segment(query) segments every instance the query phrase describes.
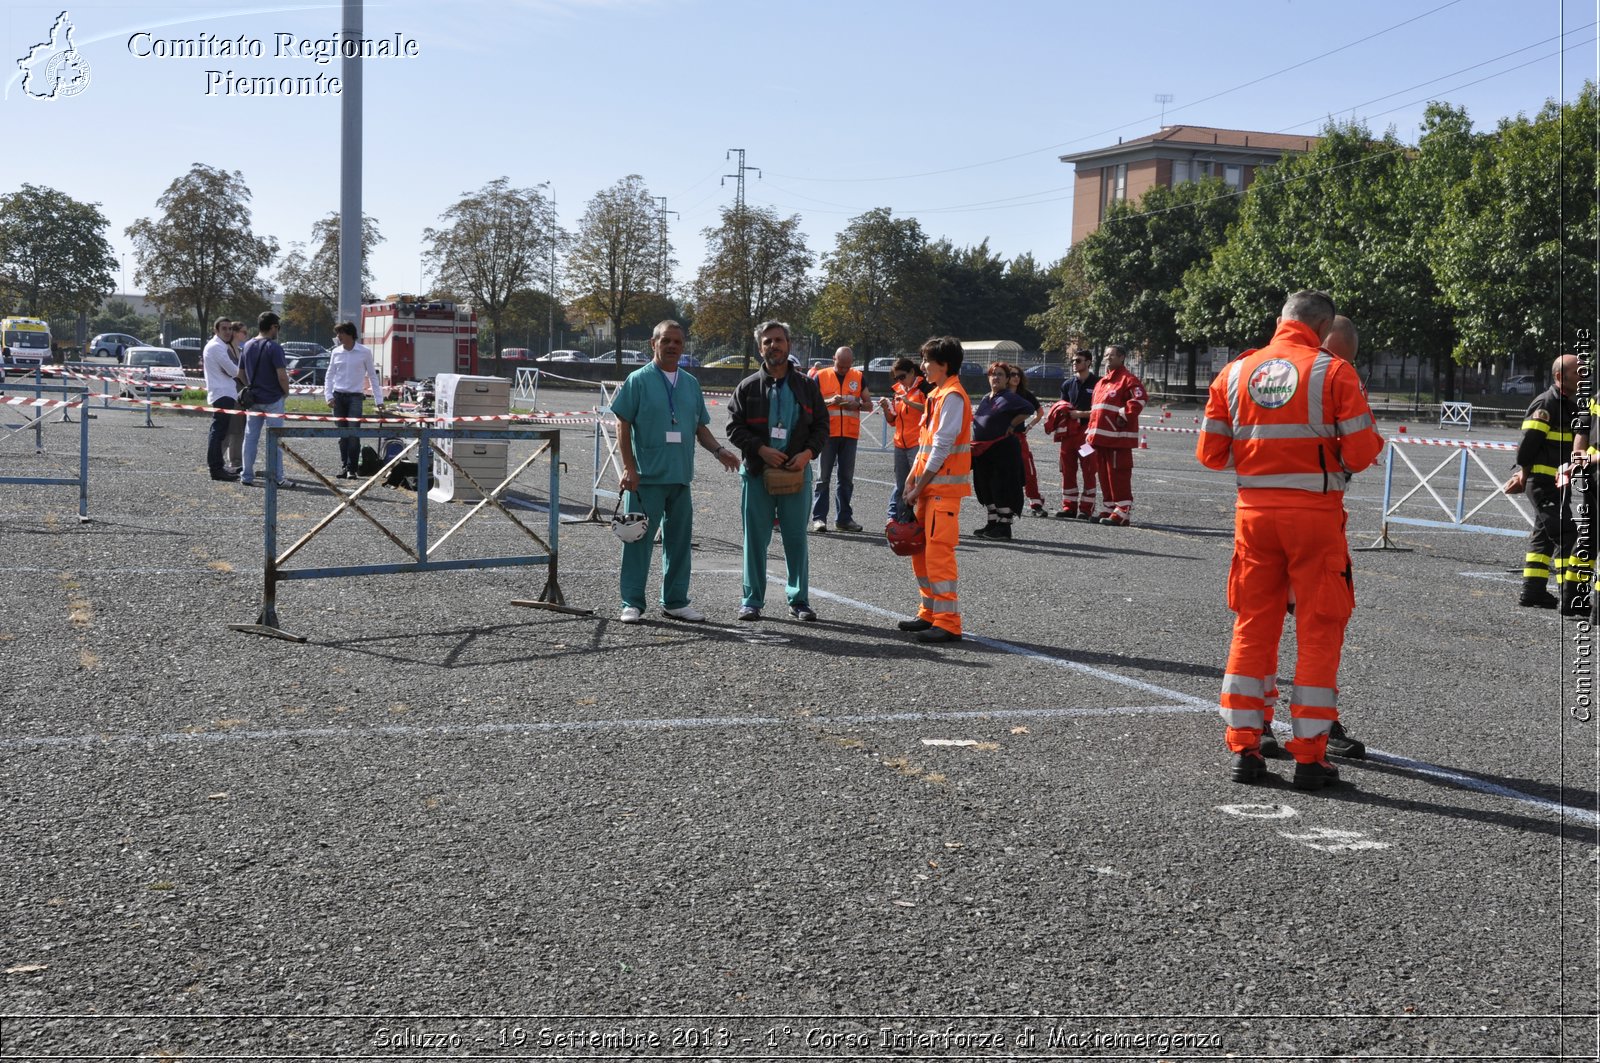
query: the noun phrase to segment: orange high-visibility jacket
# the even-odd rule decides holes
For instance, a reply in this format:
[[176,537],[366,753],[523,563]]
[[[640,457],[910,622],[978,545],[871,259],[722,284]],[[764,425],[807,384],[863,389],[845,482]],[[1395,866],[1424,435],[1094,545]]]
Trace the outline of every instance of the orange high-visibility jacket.
[[898,449],[919,447],[922,419],[927,405],[927,397],[920,388],[914,385],[897,384],[893,386],[895,416],[893,445]]
[[1212,469],[1235,468],[1241,506],[1342,507],[1343,492],[1350,475],[1370,466],[1385,446],[1352,365],[1320,348],[1316,332],[1303,322],[1285,321],[1279,325],[1271,343],[1228,364],[1212,382],[1196,454],[1201,463]]
[[847,371],[842,383],[836,370],[831,367],[822,367],[815,372],[814,377],[820,386],[829,418],[830,436],[852,439],[859,438],[862,411],[858,410],[827,406],[827,400],[841,395],[849,399],[860,399],[864,390],[864,378],[861,370],[854,367]]
[[1148,400],[1141,381],[1124,367],[1108,371],[1094,387],[1086,440],[1096,448],[1117,449],[1132,449],[1138,446],[1139,436],[1138,416]]
[[955,442],[940,468],[923,492],[926,497],[961,498],[971,493],[971,463],[972,410],[970,397],[957,375],[953,375],[929,395],[919,434],[919,452],[915,460],[911,474],[913,481],[924,473],[933,445],[934,431],[945,403],[958,403],[961,410],[950,409],[952,414],[960,412],[961,426]]

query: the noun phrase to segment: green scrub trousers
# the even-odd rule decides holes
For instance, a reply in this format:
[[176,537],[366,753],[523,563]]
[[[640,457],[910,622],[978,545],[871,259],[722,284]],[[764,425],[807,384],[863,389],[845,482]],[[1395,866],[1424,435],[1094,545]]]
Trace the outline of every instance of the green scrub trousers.
[[813,478],[812,465],[807,463],[802,489],[792,494],[774,497],[767,492],[764,479],[759,475],[753,477],[741,466],[743,533],[743,607],[764,608],[767,580],[767,554],[773,530],[773,520],[777,519],[787,568],[786,597],[791,606],[809,606],[808,523],[812,498]]
[[625,496],[624,509],[629,512],[643,512],[648,518],[646,534],[636,542],[623,544],[620,584],[623,605],[644,610],[647,583],[652,563],[657,528],[661,528],[663,543],[663,562],[661,604],[664,609],[682,608],[690,603],[689,594],[693,516],[690,484],[643,484]]

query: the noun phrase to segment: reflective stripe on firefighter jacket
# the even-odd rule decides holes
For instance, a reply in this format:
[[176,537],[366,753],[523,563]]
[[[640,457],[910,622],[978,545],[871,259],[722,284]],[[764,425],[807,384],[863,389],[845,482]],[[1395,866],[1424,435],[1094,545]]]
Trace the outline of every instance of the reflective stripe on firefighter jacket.
[[960,409],[951,408],[950,413],[961,416],[961,426],[955,442],[938,471],[923,491],[923,496],[960,499],[971,493],[971,469],[972,411],[970,398],[957,376],[953,375],[929,395],[919,435],[919,450],[910,476],[914,481],[924,473],[933,445],[935,428],[946,403],[958,403]]
[[919,446],[922,421],[927,405],[927,395],[917,385],[895,384],[893,388],[893,406],[896,417],[893,427],[893,446],[898,449],[913,448]]
[[829,417],[829,432],[831,437],[856,439],[860,436],[862,411],[827,405],[828,400],[836,396],[842,396],[851,400],[859,400],[864,392],[864,378],[860,368],[852,368],[847,371],[842,383],[836,370],[830,367],[822,367],[813,376],[819,385]]
[[1568,461],[1581,409],[1575,400],[1561,394],[1557,387],[1553,386],[1534,398],[1527,411],[1521,426],[1524,433],[1516,454],[1516,464],[1525,470],[1529,477],[1545,477],[1554,482],[1560,467]]
[[1212,469],[1235,468],[1240,506],[1287,506],[1299,508],[1342,508],[1342,495],[1350,475],[1370,466],[1385,446],[1352,365],[1319,348],[1316,332],[1302,322],[1284,321],[1267,347],[1229,363],[1212,382],[1196,454],[1201,463]]
[[1086,440],[1096,448],[1119,449],[1132,449],[1138,447],[1139,435],[1138,416],[1146,403],[1147,397],[1141,381],[1123,366],[1106,373],[1094,387]]

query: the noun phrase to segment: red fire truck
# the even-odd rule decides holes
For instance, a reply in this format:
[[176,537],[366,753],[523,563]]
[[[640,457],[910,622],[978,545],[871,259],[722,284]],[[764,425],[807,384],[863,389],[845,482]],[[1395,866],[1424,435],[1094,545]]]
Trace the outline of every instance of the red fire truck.
[[427,301],[411,295],[392,295],[379,302],[362,305],[361,340],[372,349],[378,370],[385,383],[391,385],[410,380],[430,378],[442,373],[476,374],[478,369],[476,313],[472,308],[445,301]]

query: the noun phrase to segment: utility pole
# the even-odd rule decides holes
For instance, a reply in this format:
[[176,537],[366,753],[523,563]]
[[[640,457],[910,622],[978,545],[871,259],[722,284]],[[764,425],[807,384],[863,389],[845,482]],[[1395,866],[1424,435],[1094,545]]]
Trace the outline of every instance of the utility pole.
[[1176,96],[1169,93],[1159,93],[1154,96],[1154,100],[1161,105],[1161,127],[1165,128],[1165,113],[1166,105],[1174,101]]
[[762,176],[760,168],[745,165],[745,149],[729,149],[725,155],[725,161],[736,153],[738,157],[738,164],[736,168],[736,174],[723,175],[721,183],[724,187],[728,178],[735,178],[737,183],[736,205],[742,215],[745,205],[745,172],[751,170],[755,171],[759,180]]
[[549,291],[547,355],[554,350],[554,308],[557,297],[556,258],[559,228],[554,211],[556,204],[552,191],[548,202],[551,209],[549,252]]
[[363,270],[362,139],[363,87],[360,41],[363,33],[363,0],[344,0],[340,43],[350,46],[341,63],[343,86],[340,99],[341,125],[341,161],[338,300],[337,320],[354,322],[359,330]]
[[674,218],[681,218],[679,212],[666,210],[667,196],[655,197],[658,201],[659,264],[658,269],[659,282],[662,289],[661,295],[666,295],[667,281],[667,232],[665,218],[667,214],[671,214]]

